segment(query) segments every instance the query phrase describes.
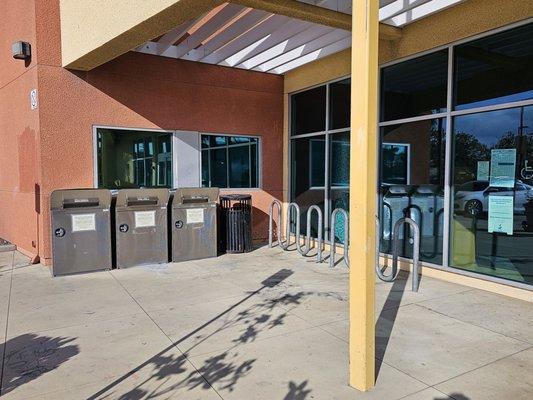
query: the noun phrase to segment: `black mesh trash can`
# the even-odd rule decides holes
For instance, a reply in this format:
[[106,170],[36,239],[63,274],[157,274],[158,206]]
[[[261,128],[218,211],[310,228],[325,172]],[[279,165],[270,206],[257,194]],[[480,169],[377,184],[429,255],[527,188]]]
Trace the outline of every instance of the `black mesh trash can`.
[[224,195],[220,196],[221,217],[222,239],[223,237],[222,246],[227,253],[243,253],[252,251],[252,199],[251,195],[243,194],[232,194],[230,195]]

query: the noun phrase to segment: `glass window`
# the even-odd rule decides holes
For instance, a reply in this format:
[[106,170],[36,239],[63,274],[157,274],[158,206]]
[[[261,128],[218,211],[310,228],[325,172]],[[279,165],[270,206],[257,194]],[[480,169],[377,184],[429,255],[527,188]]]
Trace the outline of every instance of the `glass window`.
[[382,100],[381,115],[381,120],[386,121],[438,113],[446,111],[447,98],[448,50],[444,50],[423,56],[381,69],[381,96]]
[[330,123],[329,129],[332,130],[347,128],[350,126],[351,89],[351,79],[346,79],[341,81],[330,84],[330,106],[329,110],[330,114],[329,125]]
[[533,99],[533,70],[531,63],[533,56],[533,23],[456,46],[454,50],[455,62],[455,109],[465,109],[522,100]]
[[[350,166],[350,132],[343,132],[341,133],[335,133],[330,135],[330,154],[329,183],[331,203],[331,210],[341,208],[349,212],[349,188],[350,176],[349,172]],[[335,225],[335,240],[338,242],[343,242],[346,234],[344,230],[344,220],[342,214],[337,214]]]
[[[326,136],[323,134],[317,136],[294,139],[291,142],[291,200],[299,205],[301,210],[301,215],[300,222],[301,232],[305,234],[307,229],[306,220],[307,211],[310,206],[316,205],[321,208],[323,213],[325,213],[325,190],[324,186],[325,176],[325,150]],[[316,237],[318,233],[316,217],[313,217],[311,231],[313,237]],[[295,226],[293,225],[293,231],[295,231]]]
[[326,129],[326,86],[321,86],[316,88],[295,94],[291,96],[291,121],[292,125],[291,134],[295,135],[308,133],[321,132]]
[[258,187],[258,139],[256,138],[237,136],[230,136],[202,135],[201,139],[202,147],[202,186],[207,187],[232,188],[254,188]]
[[533,106],[466,115],[455,117],[453,129],[454,140],[453,175],[453,217],[451,227],[451,266],[467,270],[525,283],[533,284],[533,190]]
[[98,187],[113,189],[147,187],[172,187],[172,161],[171,134],[158,132],[97,128],[98,176]]
[[[400,219],[407,216],[413,219],[419,224],[421,231],[421,260],[437,264],[442,264],[444,205],[445,147],[446,126],[444,119],[432,119],[383,127],[381,131],[382,140],[380,217],[381,225],[381,252],[392,253],[392,233],[395,223]],[[400,234],[400,256],[412,257],[412,233],[405,224]]]

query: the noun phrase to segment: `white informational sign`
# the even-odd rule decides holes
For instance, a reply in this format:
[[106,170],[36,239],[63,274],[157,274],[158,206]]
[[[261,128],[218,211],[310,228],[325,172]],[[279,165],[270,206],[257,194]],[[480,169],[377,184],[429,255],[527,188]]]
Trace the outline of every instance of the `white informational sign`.
[[505,233],[508,235],[513,235],[514,209],[514,196],[503,196],[489,195],[489,210],[488,233]]
[[477,168],[477,180],[480,181],[487,181],[489,180],[490,172],[490,161],[478,161]]
[[38,104],[37,95],[37,89],[32,89],[30,92],[30,106],[31,110],[33,110],[37,109]]
[[155,217],[155,210],[153,211],[137,211],[134,213],[135,221],[135,227],[137,228],[148,227],[154,227],[156,226]]
[[516,149],[493,149],[491,152],[491,163],[490,186],[493,187],[498,187],[513,188],[515,183],[516,163]]
[[72,228],[72,232],[95,231],[96,227],[95,214],[76,214],[71,216]]
[[187,209],[186,212],[187,224],[204,223],[204,209]]

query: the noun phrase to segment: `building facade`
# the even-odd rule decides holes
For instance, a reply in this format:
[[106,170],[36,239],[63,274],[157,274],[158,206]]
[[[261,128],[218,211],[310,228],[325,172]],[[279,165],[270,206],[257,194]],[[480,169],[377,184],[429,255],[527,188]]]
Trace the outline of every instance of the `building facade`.
[[[86,5],[76,1],[43,0],[5,1],[0,6],[6,22],[1,29],[0,94],[1,171],[0,176],[0,237],[15,243],[19,249],[44,263],[51,263],[49,197],[54,189],[74,187],[102,187],[113,189],[146,186],[166,187],[217,186],[225,191],[253,193],[255,240],[266,240],[268,229],[268,209],[272,199],[298,203],[303,211],[316,204],[329,216],[334,208],[349,209],[349,196],[357,196],[358,182],[350,182],[350,151],[356,145],[350,131],[351,89],[360,77],[351,76],[350,32],[345,29],[350,8],[329,10],[315,6],[294,5],[290,13],[277,2],[166,2],[156,10],[122,10],[122,21],[113,21],[111,6],[80,17]],[[530,63],[533,53],[533,9],[530,1],[511,0],[502,8],[499,1],[468,0],[418,18],[399,12],[384,20],[379,42],[379,191],[375,195],[380,222],[380,248],[383,254],[391,254],[393,224],[407,214],[421,225],[421,258],[428,267],[457,275],[460,279],[480,279],[530,292],[533,281],[533,214],[533,78]],[[11,57],[11,44],[20,40],[32,44],[31,60],[16,60]],[[411,258],[412,233],[405,229],[400,235],[402,257]],[[341,242],[347,234],[338,223],[334,238]],[[381,11],[386,13],[394,2],[384,2]],[[304,212],[301,223],[302,232],[306,230]],[[329,236],[329,217],[323,232]]]

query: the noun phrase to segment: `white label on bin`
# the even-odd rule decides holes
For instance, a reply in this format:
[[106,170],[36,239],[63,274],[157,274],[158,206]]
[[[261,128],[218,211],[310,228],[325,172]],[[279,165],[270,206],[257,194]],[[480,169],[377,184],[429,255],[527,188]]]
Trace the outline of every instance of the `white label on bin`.
[[156,226],[155,219],[155,211],[137,211],[134,213],[135,217],[135,228],[150,227],[154,227]]
[[96,227],[95,214],[75,214],[71,215],[72,221],[72,232],[91,231],[95,231]]
[[204,209],[188,209],[186,210],[187,224],[204,223]]

